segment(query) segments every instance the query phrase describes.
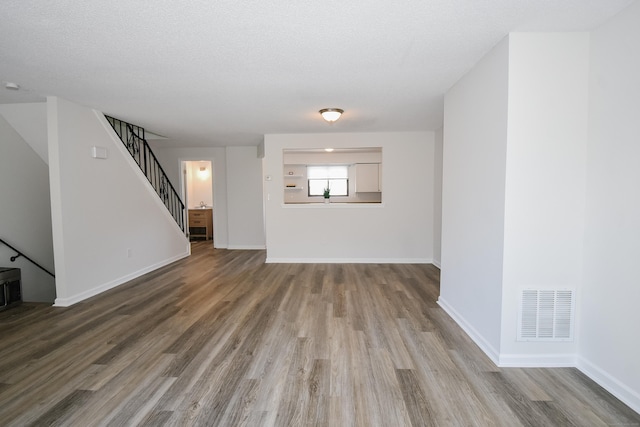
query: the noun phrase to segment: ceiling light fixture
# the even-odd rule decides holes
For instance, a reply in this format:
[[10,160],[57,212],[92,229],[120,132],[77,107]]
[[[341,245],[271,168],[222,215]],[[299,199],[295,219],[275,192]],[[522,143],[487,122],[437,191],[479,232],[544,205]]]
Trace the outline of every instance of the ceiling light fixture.
[[5,87],[6,89],[13,90],[19,90],[20,88],[20,87],[17,83],[11,82],[6,82]]
[[324,148],[325,152],[332,152],[335,150],[332,148],[325,148],[325,150]]
[[344,112],[344,110],[336,108],[327,108],[319,110],[319,112],[325,121],[332,123],[338,120]]

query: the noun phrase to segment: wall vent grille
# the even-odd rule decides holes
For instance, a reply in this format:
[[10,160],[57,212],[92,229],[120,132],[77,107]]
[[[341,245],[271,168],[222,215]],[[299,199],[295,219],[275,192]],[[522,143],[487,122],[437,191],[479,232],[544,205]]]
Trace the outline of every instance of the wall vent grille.
[[551,290],[524,289],[522,293],[518,330],[518,341],[573,341],[575,303],[574,291],[569,289]]

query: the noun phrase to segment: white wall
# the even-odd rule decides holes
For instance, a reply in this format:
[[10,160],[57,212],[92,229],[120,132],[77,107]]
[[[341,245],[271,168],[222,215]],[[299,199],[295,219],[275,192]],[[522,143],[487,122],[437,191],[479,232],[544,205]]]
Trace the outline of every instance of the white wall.
[[261,161],[257,155],[257,147],[213,147],[209,148],[153,147],[154,152],[175,187],[180,188],[180,162],[188,160],[208,160],[212,162],[214,191],[213,210],[214,232],[214,247],[219,248],[242,249],[265,249],[264,232],[264,219],[262,207],[262,182]]
[[257,147],[227,147],[226,152],[228,193],[227,191],[228,213],[229,249],[265,249],[263,204],[262,199],[262,161],[257,154]]
[[41,158],[48,165],[47,117],[46,102],[32,103],[8,104],[0,105],[0,113],[14,129],[25,141]]
[[[56,305],[66,306],[92,296],[173,261],[189,255],[189,243],[102,114],[93,110],[52,96],[47,102],[49,147],[49,174],[51,186],[51,204],[57,292]],[[94,159],[89,155],[92,146],[105,147],[108,152],[108,159]]]
[[442,223],[442,189],[443,167],[443,128],[441,128],[435,132],[434,155],[434,218],[433,231],[434,239],[433,243],[434,259],[434,265],[441,267],[441,245]]
[[[0,114],[0,201],[0,238],[19,249],[48,270],[54,273],[54,265],[48,167],[32,148],[28,145]],[[37,302],[53,302],[55,298],[55,281],[51,276],[39,269],[22,257],[12,263],[9,259],[17,253],[0,244],[0,266],[21,268],[23,300]]]
[[[502,42],[445,96],[442,263],[441,303],[497,363],[503,366],[576,366],[637,411],[640,407],[640,347],[632,329],[640,323],[637,304],[640,299],[635,255],[640,253],[640,196],[636,186],[640,179],[638,136],[640,85],[640,55],[635,47],[639,38],[640,5],[636,3],[594,33],[540,34],[510,34],[508,42]],[[576,338],[575,342],[516,342],[516,331],[519,296],[523,287],[576,289],[577,295]],[[489,240],[479,227],[494,228],[497,236],[501,221],[504,225],[504,243]],[[486,211],[487,197],[493,197],[493,206],[499,205],[500,191],[504,190],[504,213]],[[492,309],[503,310],[500,325],[490,322]],[[496,266],[502,260],[502,277],[488,267]],[[508,105],[504,100],[508,68]],[[472,293],[481,288],[487,301]],[[495,170],[481,170],[482,165],[490,164]],[[488,253],[491,258],[475,263]],[[502,295],[495,289],[502,282]],[[482,315],[487,302],[491,308]],[[496,330],[500,341],[494,344]],[[503,130],[507,125],[506,145]],[[481,181],[476,188],[473,179]]]
[[587,33],[512,33],[509,37],[509,98],[505,212],[504,267],[503,275],[501,365],[513,364],[519,366],[529,363],[540,367],[545,359],[551,365],[575,365],[576,342],[516,342],[518,306],[523,288],[566,288],[580,291],[582,271],[586,170],[586,149],[588,118],[588,75],[589,37]]
[[[212,168],[210,161],[185,161],[186,168],[187,186],[186,199],[185,203],[188,204],[187,209],[198,207],[202,204],[209,207],[213,206],[213,189],[212,176],[211,172]],[[178,192],[180,186],[174,186]],[[205,171],[200,171],[200,168],[205,168]]]
[[579,348],[580,356],[579,367],[640,413],[640,343],[636,329],[640,323],[640,287],[638,283],[638,255],[640,251],[640,101],[640,52],[637,45],[640,40],[640,3],[635,3],[591,34],[590,117],[588,155],[588,177],[584,281],[581,304],[582,309]]
[[[433,198],[434,172],[434,132],[409,132],[404,133],[389,133],[277,134],[265,135],[265,156],[263,160],[265,217],[266,221],[267,262],[433,262]],[[283,203],[283,149],[308,148],[322,148],[326,147],[339,148],[362,147],[382,147],[383,159],[383,198],[381,204],[355,204],[325,203],[296,205]]]
[[469,73],[448,92],[445,98],[442,258],[442,271],[440,303],[461,325],[495,362],[503,366],[574,365],[577,346],[575,342],[516,342],[519,299],[523,288],[568,288],[579,291],[582,278],[582,235],[584,228],[586,129],[587,125],[588,33],[554,34],[520,33],[511,35],[500,43]]
[[504,39],[446,94],[444,116],[442,214],[442,266],[439,304],[453,317],[494,361],[498,360],[501,332],[504,213],[504,200],[507,136],[508,56],[508,39]]

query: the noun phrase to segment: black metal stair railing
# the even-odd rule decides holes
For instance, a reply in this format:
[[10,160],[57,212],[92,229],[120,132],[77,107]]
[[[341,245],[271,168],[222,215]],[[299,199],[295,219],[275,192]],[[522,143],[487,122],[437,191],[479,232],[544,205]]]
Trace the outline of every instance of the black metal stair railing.
[[144,174],[183,232],[185,232],[184,205],[175,189],[146,141],[144,128],[130,124],[121,120],[105,115],[106,118]]
[[7,242],[2,239],[0,239],[0,243],[3,244],[12,250],[16,252],[16,255],[10,257],[10,262],[15,262],[16,258],[23,257],[42,270],[51,276],[55,278],[55,275],[44,267],[16,248]]

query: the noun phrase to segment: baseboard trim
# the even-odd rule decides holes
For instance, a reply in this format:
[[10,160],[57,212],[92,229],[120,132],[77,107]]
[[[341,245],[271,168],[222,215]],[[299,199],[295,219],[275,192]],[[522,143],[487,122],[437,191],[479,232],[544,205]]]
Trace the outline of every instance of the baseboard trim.
[[267,256],[265,263],[299,263],[297,264],[310,263],[325,264],[329,263],[338,264],[432,264],[432,260],[423,258],[287,258],[269,257]]
[[621,381],[607,373],[607,372],[588,360],[582,357],[578,357],[576,367],[587,376],[609,392],[636,412],[640,414],[640,393],[632,389]]
[[576,354],[500,354],[498,366],[501,367],[517,367],[521,368],[534,367],[548,368],[567,367],[576,367]]
[[461,315],[440,296],[438,299],[437,303],[463,330],[497,366],[499,362],[499,354],[493,346]]
[[264,245],[227,245],[226,249],[233,250],[264,250],[266,249]]
[[436,301],[440,306],[465,332],[498,367],[539,367],[543,368],[562,367],[576,367],[588,377],[605,389],[636,412],[640,413],[640,394],[590,361],[576,354],[539,354],[535,355],[523,354],[500,354],[454,309],[441,297]]
[[136,271],[93,288],[70,297],[64,298],[56,298],[54,304],[55,307],[68,307],[82,301],[111,289],[150,272],[191,255],[189,248],[187,251]]

